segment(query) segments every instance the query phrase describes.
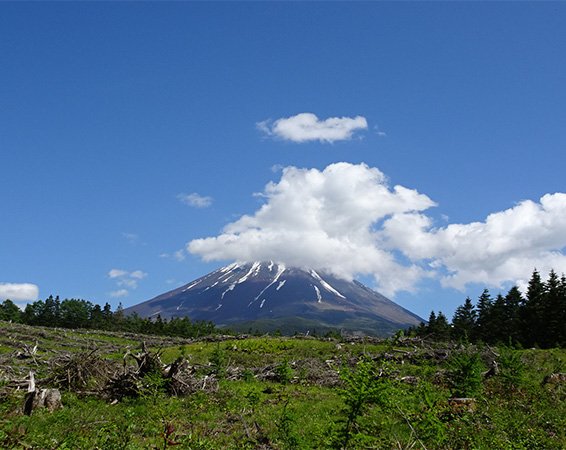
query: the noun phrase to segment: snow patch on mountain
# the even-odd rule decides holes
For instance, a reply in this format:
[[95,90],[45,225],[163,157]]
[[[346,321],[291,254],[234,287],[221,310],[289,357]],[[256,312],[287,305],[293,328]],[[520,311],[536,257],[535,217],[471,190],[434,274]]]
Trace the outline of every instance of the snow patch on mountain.
[[226,290],[222,292],[221,297],[221,299],[223,299],[226,293],[233,290],[235,288],[235,284],[231,284]]
[[197,280],[194,282],[188,285],[182,292],[184,292],[189,290],[193,287],[200,283],[200,282],[204,280],[204,278],[200,278],[202,279]]
[[313,286],[315,290],[317,298],[317,302],[320,303],[321,303],[322,299],[321,293],[318,287],[317,286]]
[[258,273],[261,268],[261,263],[259,262],[254,262],[246,275],[245,275],[237,281],[237,285],[238,284],[245,282],[249,277],[253,276],[257,276]]
[[326,290],[344,299],[347,298],[335,289],[329,284],[321,278],[319,274],[316,271],[312,270],[310,272],[311,276],[317,280]]
[[276,274],[273,280],[255,297],[255,301],[256,300],[270,287],[277,282],[280,277],[286,269],[285,265],[281,264],[279,266],[278,264],[278,269]]

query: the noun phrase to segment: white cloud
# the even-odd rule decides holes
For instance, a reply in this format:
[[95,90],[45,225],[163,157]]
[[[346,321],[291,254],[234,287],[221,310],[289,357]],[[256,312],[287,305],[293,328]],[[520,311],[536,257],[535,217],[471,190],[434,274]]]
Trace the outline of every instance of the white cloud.
[[199,208],[205,208],[210,206],[213,201],[212,197],[206,196],[202,196],[198,193],[184,194],[186,193],[181,193],[177,195],[177,199],[183,203],[189,206]]
[[132,289],[136,289],[140,280],[144,279],[148,274],[140,270],[131,271],[131,272],[125,270],[119,269],[111,269],[108,273],[108,277],[115,280],[117,286],[123,288],[117,291],[112,292],[111,295],[112,297],[124,296],[128,294],[128,291],[124,288]]
[[39,289],[37,285],[29,283],[8,283],[0,282],[0,301],[5,301],[3,300],[9,299],[15,302],[26,301],[34,301],[38,299]]
[[365,130],[369,127],[367,121],[364,116],[348,117],[333,117],[322,120],[312,113],[301,113],[294,116],[278,119],[273,122],[269,120],[256,123],[257,128],[267,135],[299,143],[310,141],[317,141],[331,143],[336,141],[347,140],[351,139],[354,133],[359,130]]
[[543,273],[553,268],[558,272],[566,272],[566,193],[546,194],[537,202],[526,200],[509,209],[491,214],[483,221],[466,224],[453,224],[437,227],[425,211],[436,204],[428,197],[415,190],[400,186],[389,187],[383,173],[364,164],[335,163],[322,170],[290,167],[283,169],[280,181],[269,183],[263,192],[264,204],[252,215],[245,215],[225,227],[219,236],[193,240],[187,244],[187,250],[207,260],[229,260],[246,261],[271,259],[289,264],[324,269],[347,278],[363,275],[374,276],[376,287],[389,296],[400,290],[413,290],[424,277],[435,277],[444,285],[460,289],[471,283],[502,287],[504,283],[524,283],[535,266]]
[[170,258],[175,259],[175,260],[180,262],[185,260],[186,258],[186,254],[184,249],[180,249],[172,253],[173,254],[167,253],[161,253],[158,257],[165,258]]
[[129,291],[126,289],[121,289],[114,291],[110,292],[110,296],[114,298],[120,298],[129,295]]
[[335,163],[323,170],[288,167],[283,170],[280,182],[267,184],[264,194],[267,202],[252,216],[246,215],[226,226],[221,236],[192,240],[187,247],[189,252],[200,255],[206,260],[277,260],[292,265],[306,266],[329,270],[338,275],[349,278],[357,274],[373,274],[382,290],[389,293],[402,289],[411,289],[416,281],[426,274],[416,265],[403,265],[397,262],[392,254],[381,247],[379,234],[373,229],[376,224],[392,214],[423,210],[435,205],[428,197],[413,190],[397,186],[390,190],[384,175],[377,169],[361,164]]
[[124,270],[118,269],[111,269],[108,274],[109,278],[117,278],[122,277],[128,275],[128,272]]
[[131,277],[138,280],[145,278],[147,275],[146,273],[140,270],[137,270],[130,273],[130,277]]
[[428,258],[435,267],[443,267],[447,272],[440,278],[444,285],[461,289],[467,284],[476,282],[498,287],[509,281],[519,283],[536,267],[543,272],[553,269],[559,272],[566,272],[566,257],[564,250],[566,243],[566,193],[545,194],[538,203],[528,200],[522,201],[514,207],[503,211],[490,214],[485,221],[466,224],[450,224],[443,228],[433,229],[430,220],[422,215],[408,214],[393,217],[386,222],[384,227],[391,246],[401,249],[412,261]]

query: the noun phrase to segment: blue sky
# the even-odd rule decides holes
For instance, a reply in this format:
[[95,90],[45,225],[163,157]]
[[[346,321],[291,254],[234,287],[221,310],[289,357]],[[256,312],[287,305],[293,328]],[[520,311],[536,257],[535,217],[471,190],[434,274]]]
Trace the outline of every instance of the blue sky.
[[[322,246],[337,244],[333,255],[318,254],[331,270],[360,278],[422,316],[438,308],[450,314],[467,296],[477,297],[485,285],[495,293],[528,279],[533,269],[566,271],[566,207],[564,173],[566,166],[566,3],[404,3],[164,3],[33,3],[0,3],[0,211],[0,294],[22,302],[51,294],[130,306],[197,278],[249,249],[250,235],[260,243],[252,256],[265,256],[264,240],[276,237],[269,250],[290,249],[285,256],[294,261],[304,256],[292,244],[316,235]],[[337,222],[327,226],[329,215],[358,220],[342,232]],[[403,200],[394,187],[403,186],[416,203]],[[285,210],[305,218],[302,224],[285,216]],[[384,211],[373,208],[388,198],[392,206]],[[229,234],[235,243],[228,252],[222,239]],[[363,259],[360,248],[373,250]],[[366,121],[351,125],[356,116]],[[311,206],[322,197],[325,205]]]

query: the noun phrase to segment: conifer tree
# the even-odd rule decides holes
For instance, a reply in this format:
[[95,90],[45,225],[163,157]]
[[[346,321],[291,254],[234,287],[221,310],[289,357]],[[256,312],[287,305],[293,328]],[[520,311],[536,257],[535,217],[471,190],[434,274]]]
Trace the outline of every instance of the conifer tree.
[[429,330],[432,335],[433,339],[441,341],[445,341],[449,340],[450,336],[451,327],[445,315],[440,311],[439,311],[435,318],[431,327],[429,322]]
[[465,301],[464,305],[458,307],[455,312],[452,321],[452,334],[455,339],[462,339],[466,340],[472,339],[476,326],[477,314],[470,298],[468,297]]
[[502,294],[498,294],[491,309],[490,325],[491,329],[490,335],[486,342],[493,343],[508,343],[508,337],[506,327],[506,305],[505,298]]
[[505,306],[504,321],[505,333],[512,342],[517,343],[521,341],[521,323],[520,312],[524,302],[522,294],[517,286],[513,286],[509,291],[505,298]]
[[544,293],[540,307],[541,317],[541,330],[540,345],[546,348],[559,344],[562,330],[566,325],[561,319],[561,310],[561,282],[554,270],[551,270],[548,278],[544,285]]
[[486,342],[490,341],[493,332],[492,321],[492,312],[493,302],[488,289],[484,289],[484,290],[478,299],[477,306],[477,316],[474,340],[481,340]]
[[525,346],[532,346],[538,343],[540,346],[540,340],[544,333],[543,305],[544,299],[545,288],[539,273],[535,268],[529,282],[526,296],[527,298],[521,316],[522,341]]

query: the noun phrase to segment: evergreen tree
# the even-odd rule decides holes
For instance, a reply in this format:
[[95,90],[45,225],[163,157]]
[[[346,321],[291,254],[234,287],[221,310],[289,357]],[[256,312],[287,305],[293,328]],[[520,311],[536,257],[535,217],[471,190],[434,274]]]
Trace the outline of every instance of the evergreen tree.
[[523,345],[532,346],[540,342],[544,332],[543,306],[545,289],[544,284],[541,279],[539,272],[535,268],[529,282],[526,297],[526,301],[521,314],[521,319],[522,339]]
[[493,333],[492,320],[492,312],[493,302],[488,289],[484,289],[484,290],[478,299],[477,306],[477,316],[474,340],[480,340],[485,342],[489,342]]
[[504,319],[505,333],[512,342],[516,343],[521,342],[521,320],[520,315],[524,300],[522,294],[517,286],[513,286],[509,291],[505,298],[505,314]]
[[102,312],[102,323],[101,328],[106,330],[110,330],[113,329],[114,323],[114,315],[112,311],[111,305],[107,302],[103,305]]
[[97,304],[92,307],[89,319],[89,328],[98,329],[105,329],[105,322],[101,306]]
[[428,331],[432,339],[439,341],[445,341],[449,340],[451,327],[445,315],[440,311],[435,315],[433,310],[429,318]]
[[557,334],[558,342],[561,347],[566,347],[566,275],[562,274],[560,282],[560,287],[559,291],[560,295],[560,299],[557,312],[556,313],[557,319],[559,324],[563,325],[559,327],[559,331]]
[[566,325],[561,319],[562,289],[561,282],[557,274],[552,269],[544,286],[544,293],[540,307],[541,331],[540,346],[547,348],[559,344],[563,329]]
[[45,301],[44,304],[43,309],[40,311],[38,319],[41,325],[52,327],[59,326],[61,321],[60,308],[61,303],[58,295],[55,299],[51,294]]
[[506,319],[506,305],[505,298],[502,294],[498,294],[492,306],[490,316],[490,336],[485,341],[489,343],[502,343],[504,344],[508,342],[508,336],[505,325]]
[[470,298],[468,297],[465,301],[464,305],[458,307],[455,312],[452,321],[452,334],[455,339],[460,339],[467,340],[471,339],[476,327],[477,314]]
[[125,321],[125,315],[123,311],[123,306],[121,302],[120,302],[112,316],[112,325],[111,329],[114,330],[119,330],[123,329],[123,325]]

